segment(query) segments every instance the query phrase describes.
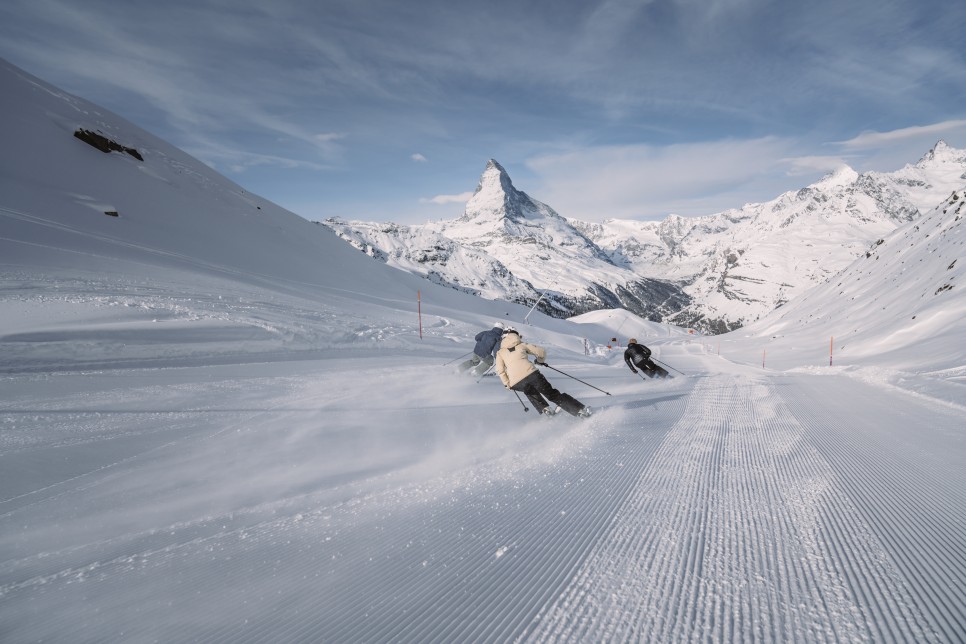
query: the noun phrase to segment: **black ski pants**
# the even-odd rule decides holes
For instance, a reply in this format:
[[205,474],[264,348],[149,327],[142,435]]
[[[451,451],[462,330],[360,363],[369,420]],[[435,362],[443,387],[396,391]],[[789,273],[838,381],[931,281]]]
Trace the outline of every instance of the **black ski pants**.
[[585,406],[568,394],[562,393],[555,389],[538,370],[513,385],[511,389],[523,392],[540,414],[549,407],[544,398],[559,406],[565,411],[575,416]]
[[635,366],[649,378],[660,377],[665,377],[668,375],[667,371],[650,360],[649,357],[641,362],[635,362]]

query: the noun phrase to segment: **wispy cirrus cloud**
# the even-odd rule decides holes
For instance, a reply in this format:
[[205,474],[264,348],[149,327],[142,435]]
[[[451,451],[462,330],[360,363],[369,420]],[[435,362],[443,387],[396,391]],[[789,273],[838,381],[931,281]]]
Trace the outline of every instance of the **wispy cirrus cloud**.
[[870,131],[864,132],[848,140],[835,142],[836,145],[848,150],[875,148],[892,144],[898,141],[906,141],[911,139],[920,140],[924,137],[939,138],[946,136],[966,134],[966,119],[955,119],[947,121],[921,126],[912,126],[884,132]]
[[736,201],[736,194],[774,196],[776,183],[787,183],[786,173],[791,165],[785,161],[794,147],[790,140],[774,137],[749,140],[726,140],[667,146],[639,145],[592,147],[534,157],[525,164],[536,176],[536,186],[529,194],[553,206],[564,215],[588,221],[598,221],[603,218],[648,219],[662,218],[671,213],[685,215],[709,214],[743,204]]

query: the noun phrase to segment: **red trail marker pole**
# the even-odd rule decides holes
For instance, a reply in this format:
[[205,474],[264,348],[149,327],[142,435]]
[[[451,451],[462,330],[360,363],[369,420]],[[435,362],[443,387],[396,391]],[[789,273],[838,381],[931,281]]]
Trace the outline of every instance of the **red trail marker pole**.
[[419,320],[419,336],[421,340],[423,336],[422,332],[421,311],[421,294],[419,290],[417,292],[418,318]]

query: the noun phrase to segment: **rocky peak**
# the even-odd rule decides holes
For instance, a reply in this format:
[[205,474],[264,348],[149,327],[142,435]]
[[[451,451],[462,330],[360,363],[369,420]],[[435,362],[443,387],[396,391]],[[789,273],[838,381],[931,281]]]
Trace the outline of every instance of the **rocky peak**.
[[494,159],[489,159],[474,193],[476,195],[482,192],[501,192],[505,194],[509,194],[515,192],[511,179],[505,169]]
[[520,224],[528,220],[547,218],[563,219],[548,206],[531,198],[526,193],[516,190],[507,172],[496,160],[490,159],[487,163],[473,197],[468,201],[461,221],[466,222],[498,221]]
[[944,140],[940,139],[914,166],[921,169],[939,165],[948,164],[957,164],[961,165],[966,163],[966,152],[949,146]]
[[490,159],[485,167],[473,196],[467,203],[464,216],[464,220],[493,219],[509,219],[516,220],[520,204],[525,196],[515,189],[507,172],[496,160]]

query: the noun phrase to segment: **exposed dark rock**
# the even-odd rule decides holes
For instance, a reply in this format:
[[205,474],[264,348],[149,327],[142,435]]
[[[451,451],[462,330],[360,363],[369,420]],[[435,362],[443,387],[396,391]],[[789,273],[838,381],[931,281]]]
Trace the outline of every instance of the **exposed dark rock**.
[[567,296],[558,292],[546,292],[536,308],[550,317],[564,318],[606,308],[623,308],[651,321],[660,322],[666,320],[668,316],[679,311],[690,303],[690,297],[677,285],[667,281],[645,278],[633,283],[618,286],[613,289],[597,284],[591,286],[586,295],[578,297]]
[[124,146],[100,134],[84,129],[79,129],[73,133],[75,137],[106,153],[114,151],[126,153],[140,161],[144,161],[143,157],[136,149]]

